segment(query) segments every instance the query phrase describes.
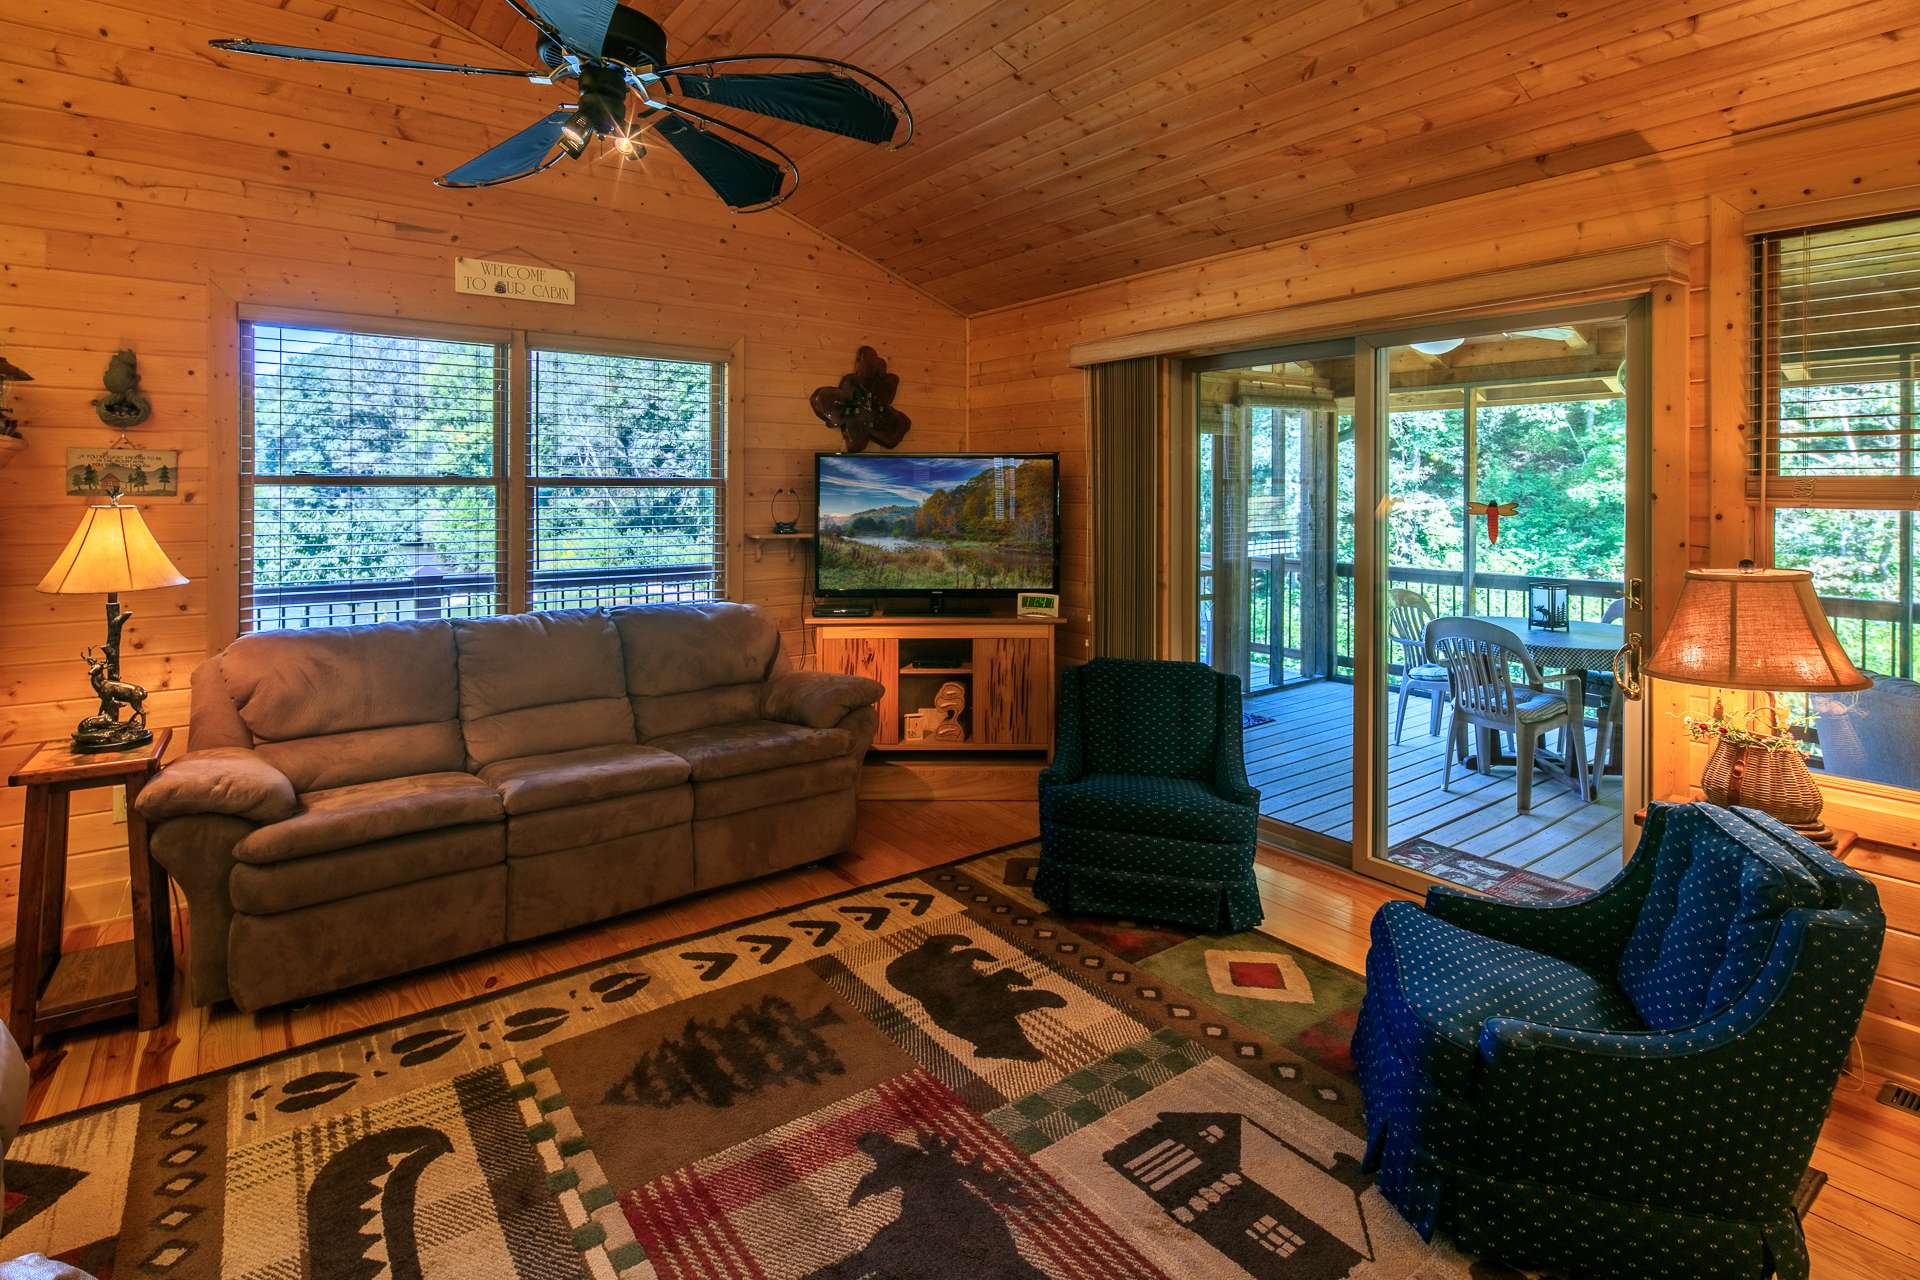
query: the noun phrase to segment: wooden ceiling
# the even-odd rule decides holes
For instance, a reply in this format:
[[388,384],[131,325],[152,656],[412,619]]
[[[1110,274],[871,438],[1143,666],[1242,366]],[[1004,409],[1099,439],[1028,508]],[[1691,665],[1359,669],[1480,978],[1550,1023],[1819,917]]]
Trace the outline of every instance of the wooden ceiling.
[[[911,101],[920,130],[912,145],[896,154],[790,127],[769,133],[800,161],[804,181],[787,209],[968,314],[1144,271],[1494,189],[1702,143],[1920,91],[1920,11],[1911,0],[1218,0],[1203,4],[1132,0],[640,0],[667,27],[673,56],[780,50],[846,58],[889,78]],[[501,0],[417,0],[483,38],[531,62],[530,33]]]

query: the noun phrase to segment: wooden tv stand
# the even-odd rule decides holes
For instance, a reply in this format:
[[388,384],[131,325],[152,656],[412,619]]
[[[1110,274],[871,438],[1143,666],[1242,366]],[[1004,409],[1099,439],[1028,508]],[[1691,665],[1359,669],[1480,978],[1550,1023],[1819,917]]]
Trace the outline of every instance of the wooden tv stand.
[[[886,687],[878,708],[880,721],[873,748],[876,752],[978,752],[1033,753],[1043,758],[1051,751],[1054,722],[1055,680],[1054,632],[1061,619],[1004,615],[880,615],[853,618],[810,615],[806,625],[818,628],[816,642],[820,670],[868,676]],[[932,705],[937,690],[948,680],[964,685],[968,703],[959,718],[965,729],[965,741],[905,740],[905,714]]]

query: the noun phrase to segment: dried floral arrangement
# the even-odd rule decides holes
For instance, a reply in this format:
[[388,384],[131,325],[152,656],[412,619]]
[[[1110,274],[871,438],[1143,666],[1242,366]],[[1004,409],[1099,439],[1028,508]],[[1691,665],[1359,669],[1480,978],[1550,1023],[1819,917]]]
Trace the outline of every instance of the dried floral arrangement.
[[1811,753],[1811,743],[1795,732],[1812,728],[1813,714],[1790,711],[1783,713],[1771,694],[1767,702],[1738,713],[1728,713],[1721,698],[1716,696],[1711,714],[1704,717],[1688,715],[1682,721],[1692,741],[1707,744],[1724,744],[1736,748],[1752,748],[1770,752],[1793,752],[1804,755]]

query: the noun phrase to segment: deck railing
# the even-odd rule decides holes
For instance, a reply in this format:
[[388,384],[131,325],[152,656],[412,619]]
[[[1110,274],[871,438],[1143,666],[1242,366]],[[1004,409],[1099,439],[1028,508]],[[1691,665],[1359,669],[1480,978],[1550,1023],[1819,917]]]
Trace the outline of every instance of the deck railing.
[[[1249,649],[1255,664],[1271,671],[1302,659],[1298,622],[1301,616],[1301,561],[1297,558],[1255,555],[1247,560],[1253,606],[1248,621]],[[1856,664],[1878,673],[1912,677],[1911,639],[1902,644],[1903,615],[1897,602],[1822,595],[1821,600],[1843,647]],[[1422,591],[1439,615],[1526,616],[1529,576],[1476,571],[1471,609],[1467,607],[1465,576],[1458,570],[1389,566],[1388,584]],[[1352,671],[1353,658],[1354,568],[1351,562],[1336,563],[1337,604],[1333,650],[1338,674]],[[1599,622],[1608,604],[1623,593],[1618,580],[1554,579],[1568,583],[1570,614],[1576,620]],[[1204,565],[1199,573],[1203,619],[1210,619],[1212,570]],[[1277,570],[1282,576],[1276,590],[1270,581]]]
[[[250,597],[251,629],[264,631],[489,615],[498,612],[502,582],[492,573],[446,573],[435,570],[401,578],[253,587]],[[645,568],[536,570],[528,583],[531,608],[545,610],[634,603],[683,603],[711,599],[718,589],[718,572],[713,564]]]

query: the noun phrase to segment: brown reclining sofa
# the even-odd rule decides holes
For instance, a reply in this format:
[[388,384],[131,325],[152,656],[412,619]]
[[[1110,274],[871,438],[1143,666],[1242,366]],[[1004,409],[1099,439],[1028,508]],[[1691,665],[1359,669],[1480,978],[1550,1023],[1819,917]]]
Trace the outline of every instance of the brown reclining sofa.
[[244,1011],[308,997],[592,921],[838,853],[853,837],[857,772],[877,725],[878,682],[815,672],[776,673],[779,633],[753,606],[712,602],[247,634],[194,671],[189,752],[163,770],[139,796],[156,856],[183,888],[190,910],[192,999],[204,1005],[229,996]]

